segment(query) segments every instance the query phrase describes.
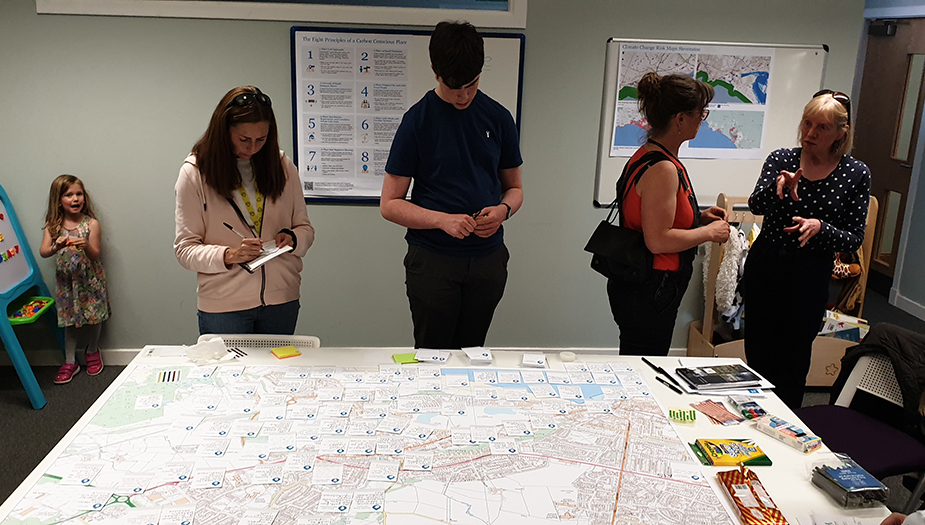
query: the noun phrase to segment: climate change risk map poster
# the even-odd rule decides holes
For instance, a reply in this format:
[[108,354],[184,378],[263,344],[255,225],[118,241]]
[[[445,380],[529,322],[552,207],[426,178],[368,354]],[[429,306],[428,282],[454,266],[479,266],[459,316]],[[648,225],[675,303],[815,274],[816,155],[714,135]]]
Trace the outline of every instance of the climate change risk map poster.
[[454,523],[459,525],[571,523],[575,525],[650,524],[733,525],[727,511],[652,395],[640,374],[624,363],[569,363],[565,371],[442,368],[436,365],[386,365],[370,370],[328,367],[244,366],[135,366],[91,420],[4,518],[2,525],[84,524],[157,525],[354,525]]
[[680,156],[692,158],[760,159],[769,99],[769,88],[773,67],[774,49],[770,48],[643,43],[625,43],[620,45],[620,54],[617,75],[617,95],[610,157],[631,156],[645,140],[648,125],[638,108],[637,83],[645,73],[653,71],[661,75],[676,73],[690,76],[714,86],[715,95],[709,107],[710,114],[702,124],[696,138],[682,145]]

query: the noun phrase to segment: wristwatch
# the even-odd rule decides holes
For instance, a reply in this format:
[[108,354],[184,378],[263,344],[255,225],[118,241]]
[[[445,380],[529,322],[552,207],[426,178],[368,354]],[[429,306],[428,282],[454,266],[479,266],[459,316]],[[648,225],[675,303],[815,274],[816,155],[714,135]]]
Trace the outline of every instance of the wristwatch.
[[506,219],[504,220],[510,219],[512,212],[512,207],[503,201],[499,203],[507,208],[507,210]]

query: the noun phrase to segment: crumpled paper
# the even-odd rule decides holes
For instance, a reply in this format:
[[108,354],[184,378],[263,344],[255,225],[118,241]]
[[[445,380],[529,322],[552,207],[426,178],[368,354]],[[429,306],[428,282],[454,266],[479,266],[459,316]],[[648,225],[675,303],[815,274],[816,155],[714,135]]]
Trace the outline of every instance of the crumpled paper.
[[195,345],[186,348],[186,357],[199,366],[230,360],[234,358],[236,354],[228,352],[221,337],[215,337],[200,342]]

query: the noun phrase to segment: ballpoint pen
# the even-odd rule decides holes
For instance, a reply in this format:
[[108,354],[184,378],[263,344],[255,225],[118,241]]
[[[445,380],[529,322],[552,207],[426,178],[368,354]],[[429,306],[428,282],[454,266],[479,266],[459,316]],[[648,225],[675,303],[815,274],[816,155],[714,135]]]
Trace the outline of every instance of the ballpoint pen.
[[658,381],[673,391],[680,395],[683,395],[683,392],[679,389],[670,383],[659,376],[656,376],[656,380]]
[[669,374],[662,368],[654,364],[644,357],[641,357],[642,361],[658,373],[663,375],[673,384],[679,389],[681,388],[681,385]]
[[225,222],[222,224],[234,233],[243,239],[247,238],[239,232],[234,229],[231,225]]

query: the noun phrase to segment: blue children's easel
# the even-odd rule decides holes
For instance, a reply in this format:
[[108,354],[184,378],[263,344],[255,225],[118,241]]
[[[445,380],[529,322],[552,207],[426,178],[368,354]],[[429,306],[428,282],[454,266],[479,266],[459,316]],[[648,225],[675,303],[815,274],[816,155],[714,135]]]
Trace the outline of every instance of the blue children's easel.
[[[11,202],[0,184],[0,308],[0,334],[4,346],[35,410],[46,406],[46,401],[14,332],[8,316],[9,305],[22,297],[32,289],[37,289],[38,295],[50,297],[49,291],[42,278],[34,256],[29,247],[27,240],[19,223]],[[63,331],[57,327],[56,317],[50,308],[47,317],[50,321],[62,350],[64,349]]]

